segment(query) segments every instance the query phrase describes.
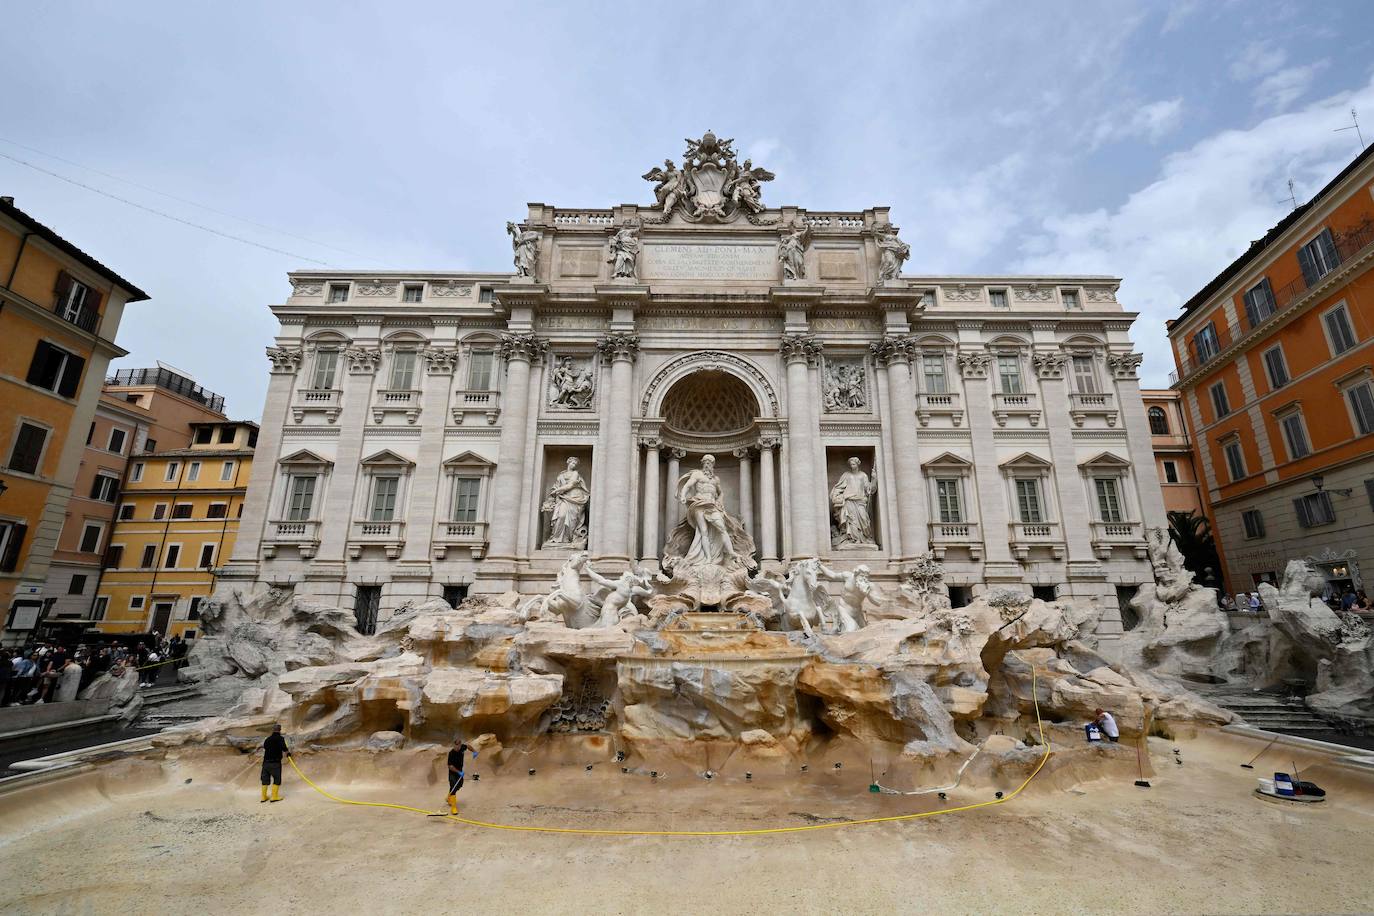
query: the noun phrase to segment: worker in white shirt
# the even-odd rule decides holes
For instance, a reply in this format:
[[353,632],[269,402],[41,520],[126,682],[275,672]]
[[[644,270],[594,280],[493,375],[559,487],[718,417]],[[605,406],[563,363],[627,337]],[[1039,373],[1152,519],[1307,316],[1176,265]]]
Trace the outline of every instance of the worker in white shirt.
[[1120,732],[1116,721],[1111,714],[1101,709],[1096,709],[1094,722],[1100,729],[1103,735],[1107,737],[1109,741],[1115,743],[1119,742]]

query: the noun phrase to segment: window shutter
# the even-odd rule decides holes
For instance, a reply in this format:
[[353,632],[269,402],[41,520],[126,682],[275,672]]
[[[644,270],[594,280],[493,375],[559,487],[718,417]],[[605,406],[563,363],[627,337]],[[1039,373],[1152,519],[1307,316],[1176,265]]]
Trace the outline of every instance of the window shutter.
[[[89,288],[82,307],[89,312],[93,316],[98,314],[103,298],[103,294],[94,288]],[[98,331],[98,325],[92,327],[92,331]]]
[[54,308],[57,309],[64,305],[71,290],[73,279],[71,275],[64,271],[59,271],[55,282],[54,293]]
[[1370,503],[1371,509],[1374,509],[1374,478],[1364,480],[1367,495]]
[[10,538],[3,555],[0,559],[0,571],[11,572],[17,570],[19,557],[28,527],[22,524],[16,524],[12,526]]
[[1255,294],[1259,291],[1257,286],[1256,288],[1245,292],[1243,297],[1245,310],[1249,325],[1253,327],[1261,321],[1260,312],[1257,303],[1258,296]]
[[1307,505],[1304,499],[1298,498],[1293,501],[1297,516],[1298,521],[1301,527],[1308,528],[1312,526],[1311,520]]
[[69,355],[63,373],[58,385],[57,393],[65,397],[75,397],[79,386],[81,376],[85,363],[85,359],[75,355]]
[[1308,286],[1314,285],[1319,278],[1317,268],[1307,245],[1298,249],[1298,258],[1301,270],[1305,281]]
[[36,345],[33,358],[26,377],[27,383],[41,386],[46,367],[51,357],[51,352],[54,348],[46,342],[39,340]]
[[1335,247],[1333,238],[1329,228],[1323,230],[1321,234],[1317,237],[1316,242],[1322,252],[1325,271],[1329,272],[1339,265],[1340,257]]

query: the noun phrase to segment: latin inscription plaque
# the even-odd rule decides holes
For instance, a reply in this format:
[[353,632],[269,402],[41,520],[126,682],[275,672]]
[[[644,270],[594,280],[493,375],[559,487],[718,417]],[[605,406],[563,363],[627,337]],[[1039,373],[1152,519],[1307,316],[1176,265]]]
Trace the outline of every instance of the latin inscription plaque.
[[776,244],[762,244],[650,243],[645,245],[641,255],[640,276],[644,279],[706,279],[777,280],[780,275]]

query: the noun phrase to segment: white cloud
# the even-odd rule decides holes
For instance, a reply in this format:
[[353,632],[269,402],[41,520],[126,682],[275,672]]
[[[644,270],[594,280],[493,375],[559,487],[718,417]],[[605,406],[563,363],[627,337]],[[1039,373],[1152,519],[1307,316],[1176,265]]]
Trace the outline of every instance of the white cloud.
[[1139,138],[1155,144],[1179,126],[1183,109],[1183,99],[1179,97],[1168,100],[1161,100],[1143,105],[1130,112],[1109,113],[1098,122],[1094,129],[1090,144],[1093,150],[1107,143]]
[[1289,176],[1297,182],[1300,200],[1314,193],[1355,155],[1348,138],[1331,130],[1351,107],[1374,107],[1374,81],[1361,89],[1314,102],[1297,111],[1270,116],[1249,129],[1221,132],[1165,159],[1158,177],[1113,209],[1102,208],[1045,219],[1028,228],[1015,269],[1026,272],[1105,273],[1124,277],[1120,298],[1127,308],[1142,312],[1132,335],[1146,356],[1147,381],[1160,385],[1173,365],[1162,322],[1177,315],[1182,304],[1284,215],[1288,206],[1280,201]]
[[1230,65],[1229,72],[1233,80],[1244,82],[1266,76],[1283,67],[1287,61],[1286,52],[1267,39],[1253,41],[1242,48]]
[[1322,60],[1309,65],[1289,67],[1271,74],[1261,81],[1255,89],[1255,106],[1273,111],[1281,111],[1286,109],[1309,89],[1317,73],[1326,66],[1326,61]]

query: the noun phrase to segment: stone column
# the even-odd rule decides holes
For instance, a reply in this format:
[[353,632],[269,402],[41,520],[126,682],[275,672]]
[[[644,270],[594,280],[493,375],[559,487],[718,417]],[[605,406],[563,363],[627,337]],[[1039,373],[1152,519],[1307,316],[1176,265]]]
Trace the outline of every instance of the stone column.
[[770,438],[764,438],[759,441],[760,451],[760,547],[762,561],[778,561],[777,529],[776,488],[774,466],[774,451],[778,445],[777,440]]
[[915,346],[913,338],[889,337],[872,346],[872,352],[884,368],[892,418],[891,426],[894,453],[891,458],[897,487],[896,499],[902,559],[909,560],[925,553],[928,548],[928,521],[925,502],[925,486],[920,462],[916,432],[915,401],[910,365]]
[[421,352],[428,378],[423,392],[420,416],[421,428],[416,461],[406,512],[406,541],[401,560],[416,564],[429,563],[436,517],[443,511],[443,495],[439,489],[443,471],[443,449],[448,406],[457,356],[456,349],[430,346]]
[[739,459],[739,482],[740,516],[745,530],[753,537],[755,533],[753,518],[752,467],[751,449],[746,447],[734,450],[732,454]]
[[817,554],[817,522],[813,509],[816,503],[814,488],[826,484],[823,480],[818,481],[814,473],[813,450],[815,424],[811,410],[811,393],[808,389],[808,361],[819,356],[822,347],[811,335],[789,334],[781,337],[780,348],[787,367],[788,417],[789,511],[791,515],[792,552],[795,557],[809,557]]
[[[372,403],[374,378],[382,357],[380,348],[351,345],[344,352],[347,374],[342,393],[342,407],[338,422],[340,430],[334,465],[328,479],[319,517],[321,521],[321,543],[311,571],[317,575],[325,575],[329,569],[329,562],[344,563],[346,543],[351,534],[353,521],[362,508],[354,506],[363,441]],[[365,501],[368,495],[364,494],[360,498]]]
[[[974,470],[980,528],[984,553],[984,580],[988,582],[1019,582],[1022,570],[1019,564],[1013,561],[1009,543],[1009,499],[1001,469],[992,462],[986,462]],[[993,427],[991,382],[989,378],[992,355],[980,349],[958,352],[956,359],[963,381],[963,394],[973,456],[996,456],[997,450]]]
[[1140,392],[1137,372],[1143,357],[1138,352],[1109,353],[1107,363],[1116,383],[1116,396],[1118,400],[1119,422],[1127,432],[1132,474],[1139,498],[1142,520],[1146,536],[1151,528],[1168,528],[1167,516],[1164,507],[1148,422]]
[[512,561],[517,553],[516,537],[518,528],[527,446],[527,426],[529,403],[529,383],[532,360],[547,349],[547,341],[532,334],[508,334],[503,337],[501,355],[506,364],[506,376],[502,398],[501,431],[498,449],[498,463],[492,479],[491,530],[489,541],[490,559]]
[[1074,579],[1101,580],[1103,573],[1092,546],[1092,514],[1077,463],[1076,450],[1072,432],[1074,425],[1069,409],[1069,391],[1065,375],[1068,358],[1063,352],[1035,353],[1033,363],[1039,378],[1044,422],[1048,435],[1053,469],[1051,476],[1057,499],[1061,532],[1068,549],[1068,574],[1071,593]]
[[669,449],[668,453],[667,484],[667,503],[666,526],[665,534],[669,536],[679,523],[681,505],[677,498],[676,489],[677,483],[680,478],[680,462],[685,456],[685,451],[680,449]]
[[250,575],[255,574],[263,538],[270,513],[269,499],[282,497],[281,493],[273,493],[278,468],[277,460],[281,458],[281,444],[299,367],[305,355],[299,347],[285,348],[272,347],[267,350],[272,367],[256,453],[259,459],[253,465],[233,551],[226,573]]
[[599,559],[629,563],[632,555],[631,521],[632,507],[630,485],[633,475],[632,463],[634,458],[631,424],[633,388],[633,364],[639,349],[638,336],[633,334],[616,332],[609,334],[596,343],[604,359],[612,364],[608,407],[604,421],[607,425],[607,486],[599,501],[598,510],[604,515],[604,554]]
[[659,555],[659,535],[658,524],[661,510],[659,478],[660,440],[653,438],[645,440],[643,480],[644,499],[643,504],[642,533],[643,537],[642,556],[646,559],[657,559]]

